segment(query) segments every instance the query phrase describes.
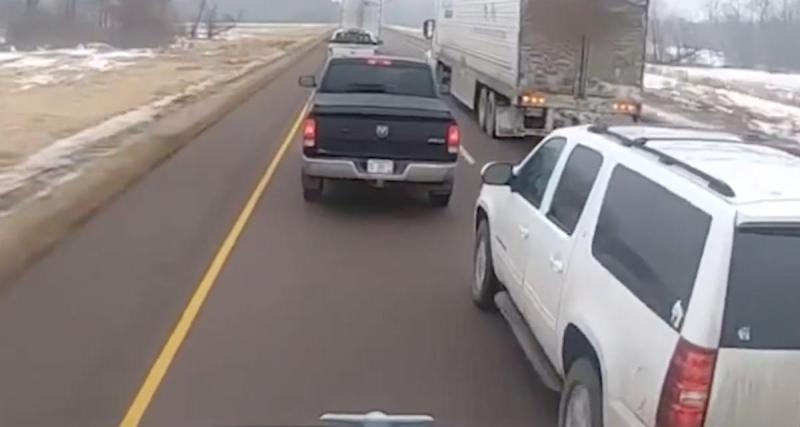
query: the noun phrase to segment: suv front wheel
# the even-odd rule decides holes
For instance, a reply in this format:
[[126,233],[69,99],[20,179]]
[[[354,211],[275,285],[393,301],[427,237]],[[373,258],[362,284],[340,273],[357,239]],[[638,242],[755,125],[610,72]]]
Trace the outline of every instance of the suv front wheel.
[[559,427],[603,427],[602,398],[602,387],[598,372],[593,363],[588,359],[584,358],[577,361],[570,366],[562,391],[559,409]]
[[477,230],[476,237],[474,255],[474,273],[472,289],[472,298],[475,305],[482,310],[487,311],[493,311],[496,307],[494,301],[494,296],[502,287],[495,274],[492,258],[490,234],[488,222],[484,219],[480,223]]

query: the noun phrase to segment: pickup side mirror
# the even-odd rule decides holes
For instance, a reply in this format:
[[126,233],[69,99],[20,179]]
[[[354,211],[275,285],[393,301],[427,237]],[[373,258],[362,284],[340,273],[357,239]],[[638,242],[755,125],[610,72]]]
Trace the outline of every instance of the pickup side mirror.
[[299,86],[307,88],[316,88],[317,84],[315,76],[311,75],[305,75],[299,77],[298,82]]
[[428,40],[432,40],[435,32],[436,22],[435,20],[431,19],[424,21],[423,26],[423,34],[424,38]]
[[511,163],[491,162],[482,167],[481,174],[483,183],[487,185],[502,186],[510,185],[514,176],[514,168]]
[[439,94],[443,95],[447,95],[450,94],[450,88],[449,84],[444,83],[440,83],[438,88],[439,90]]

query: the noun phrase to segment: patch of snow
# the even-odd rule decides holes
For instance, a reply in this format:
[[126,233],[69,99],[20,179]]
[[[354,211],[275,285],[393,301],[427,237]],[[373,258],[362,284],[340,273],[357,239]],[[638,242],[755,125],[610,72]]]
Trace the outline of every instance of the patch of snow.
[[[154,121],[161,116],[171,107],[200,94],[214,86],[235,80],[255,69],[285,54],[281,52],[277,52],[256,62],[248,64],[234,72],[219,76],[190,86],[180,93],[159,99],[149,104],[111,118],[93,127],[84,130],[72,136],[57,141],[31,155],[22,163],[0,168],[0,199],[33,184],[36,190],[31,197],[38,198],[46,195],[55,187],[80,175],[82,167],[94,158],[108,156],[120,150],[124,145],[102,147],[102,142],[125,131]],[[13,212],[13,207],[0,212],[0,217]]]
[[[692,82],[669,76],[647,73],[644,82],[646,90],[655,93],[661,97],[668,97],[672,101],[687,110],[691,109],[722,112],[727,115],[741,116],[749,129],[778,137],[795,139],[800,138],[800,107],[782,102],[780,97],[775,96],[768,98],[771,92],[764,92],[764,96],[755,96],[750,91],[730,89],[736,86],[717,87]],[[674,116],[670,119],[683,120]]]
[[58,58],[51,58],[32,55],[24,55],[15,60],[0,64],[0,68],[6,68],[18,70],[26,69],[27,70],[51,67],[58,62]]
[[675,125],[677,126],[704,129],[713,129],[713,126],[693,120],[681,114],[674,113],[649,105],[643,105],[642,115],[649,120],[656,122]]
[[117,50],[107,44],[91,44],[68,49],[41,50],[32,52],[0,52],[0,72],[7,71],[22,77],[15,79],[21,90],[27,90],[37,86],[53,84],[65,81],[75,81],[93,72],[102,72],[129,66],[142,59],[155,57],[156,53],[149,49]]

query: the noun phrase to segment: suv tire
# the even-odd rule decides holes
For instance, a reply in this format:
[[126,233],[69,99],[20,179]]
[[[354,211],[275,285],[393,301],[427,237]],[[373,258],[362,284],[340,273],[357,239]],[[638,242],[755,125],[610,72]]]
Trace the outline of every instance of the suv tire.
[[559,427],[603,427],[602,387],[598,371],[593,362],[585,357],[573,363],[570,367],[561,393],[559,408]]
[[496,311],[494,299],[495,294],[501,290],[502,286],[495,274],[492,258],[490,232],[488,223],[485,219],[480,222],[477,230],[475,244],[473,262],[474,262],[473,269],[474,271],[472,289],[472,299],[474,304],[480,309],[484,311]]

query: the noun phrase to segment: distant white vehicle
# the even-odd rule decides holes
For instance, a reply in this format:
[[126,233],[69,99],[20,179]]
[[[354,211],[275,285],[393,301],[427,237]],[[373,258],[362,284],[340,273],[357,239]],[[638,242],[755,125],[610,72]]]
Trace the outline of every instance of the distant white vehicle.
[[639,117],[645,54],[647,0],[597,0],[593,1],[531,0],[478,1],[474,0],[436,0],[436,19],[425,21],[423,34],[432,41],[431,61],[442,83],[449,84],[454,97],[476,113],[480,127],[492,137],[543,136],[560,127],[604,121],[630,121]]
[[359,29],[341,29],[334,32],[328,44],[328,51],[329,57],[348,57],[375,56],[381,43],[372,32]]
[[383,0],[341,0],[340,7],[340,28],[346,29],[351,28],[361,29],[370,32],[378,37],[382,36],[381,35],[383,5]]
[[546,386],[561,391],[559,427],[705,427],[796,426],[798,422],[798,388],[800,384],[800,290],[798,286],[800,242],[800,159],[771,144],[720,132],[633,126],[564,128],[551,134],[518,165],[495,163],[487,165],[482,172],[484,184],[477,203],[473,299],[481,309],[499,308]]

